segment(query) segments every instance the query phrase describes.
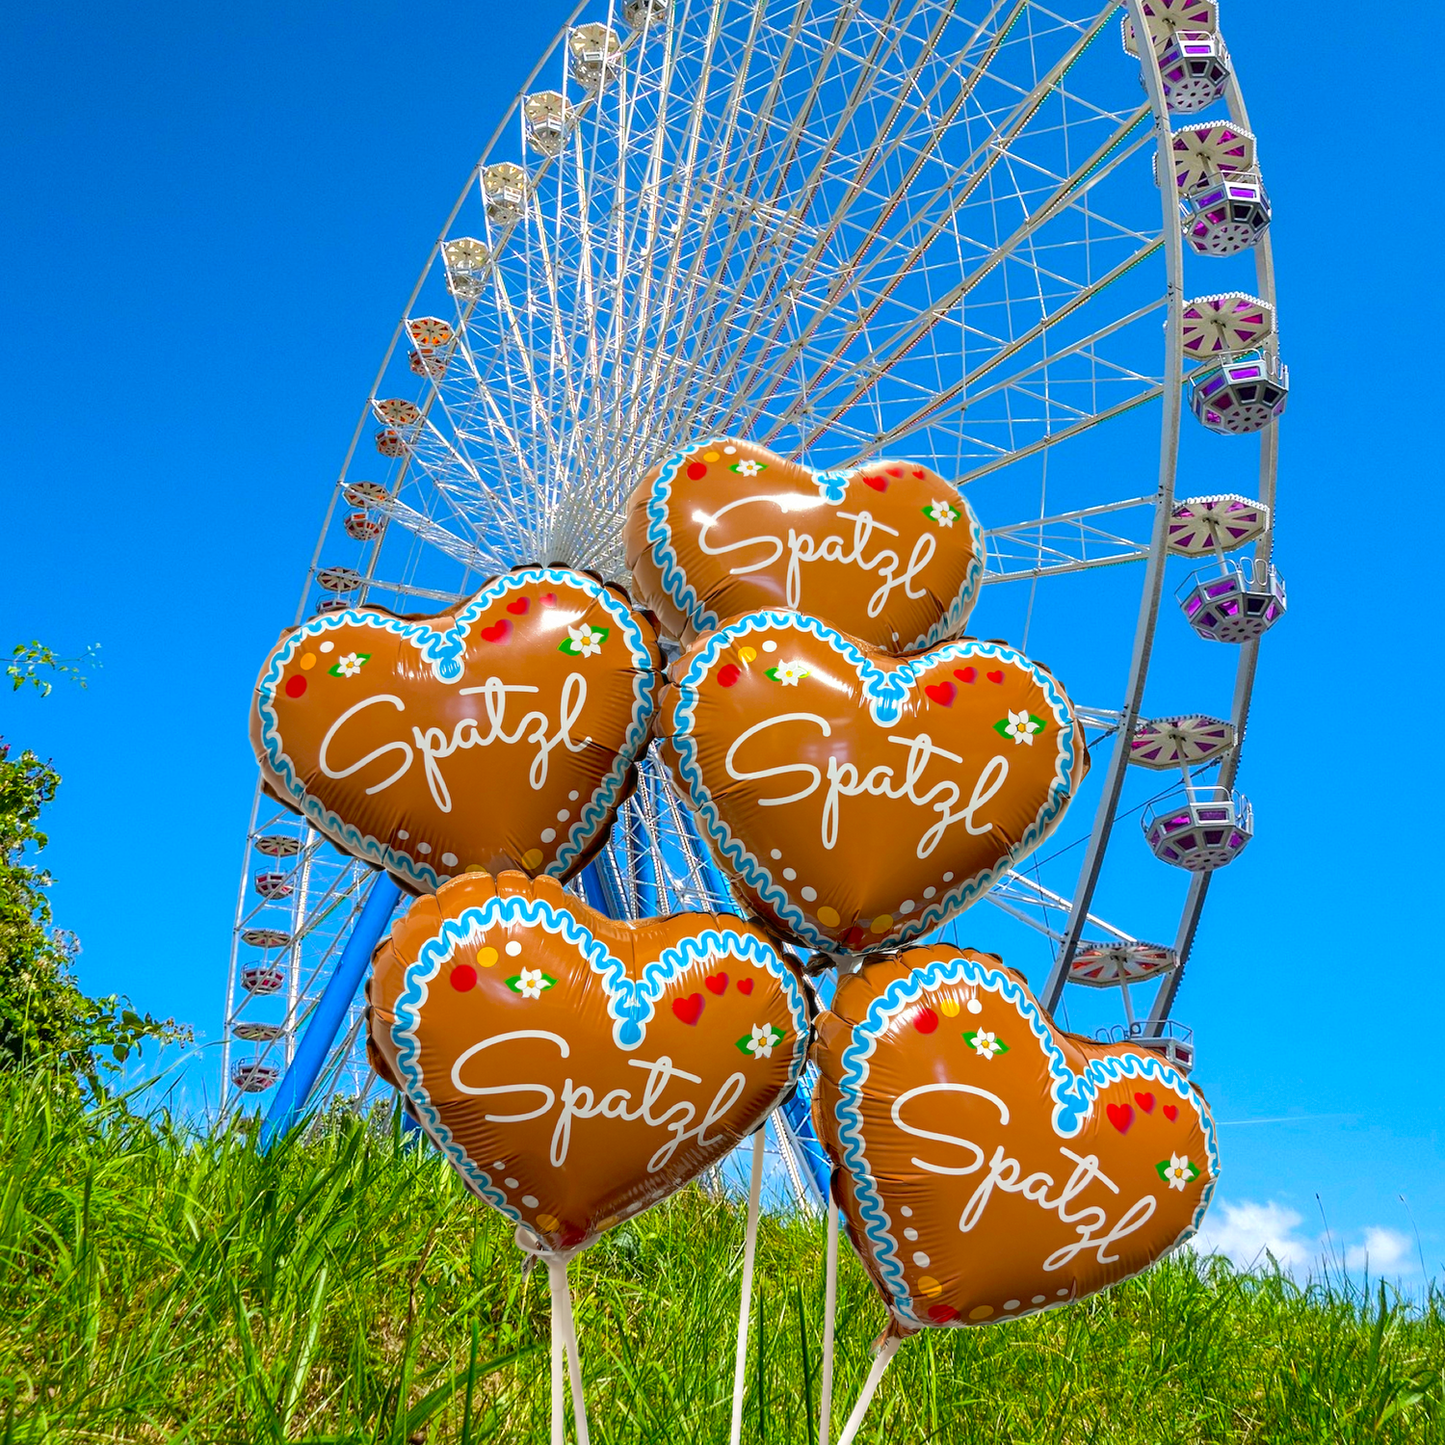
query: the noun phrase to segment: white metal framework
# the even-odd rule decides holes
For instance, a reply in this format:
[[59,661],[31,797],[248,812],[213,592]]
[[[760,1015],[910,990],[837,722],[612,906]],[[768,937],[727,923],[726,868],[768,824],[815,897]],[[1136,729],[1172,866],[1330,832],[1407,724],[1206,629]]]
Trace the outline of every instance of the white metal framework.
[[[1242,294],[1271,320],[1267,327],[1213,326],[1206,367],[1248,353],[1281,382],[1268,223],[1257,151],[1212,3],[887,0],[588,0],[570,18],[495,132],[444,226],[394,335],[331,500],[300,612],[365,600],[408,611],[433,611],[515,563],[562,561],[622,579],[620,507],[650,461],[696,434],[738,433],[821,468],[894,453],[965,483],[989,536],[988,583],[971,628],[1030,648],[1085,702],[1096,766],[1068,828],[990,897],[1042,952],[1011,954],[1076,1028],[1114,1028],[1087,1010],[1109,991],[1064,990],[1081,947],[1119,964],[1126,1031],[1160,1040],[1184,1036],[1169,1017],[1212,877],[1156,863],[1131,815],[1155,803],[1159,780],[1128,764],[1147,701],[1169,716],[1220,714],[1232,743],[1184,771],[1184,784],[1233,790],[1260,636],[1211,647],[1164,595],[1204,558],[1269,571],[1280,392],[1233,430],[1197,425],[1188,408],[1195,351],[1185,351],[1186,311],[1197,331]],[[284,1053],[357,893],[361,871],[293,824],[313,871],[328,857],[327,893],[299,881],[286,947],[270,956],[244,942],[253,897],[244,890],[227,998],[228,1040],[262,1013],[288,1031],[253,1054]],[[661,772],[649,768],[603,860],[619,910],[721,903]],[[238,982],[258,955],[288,960],[286,1012]],[[1231,178],[1260,192],[1249,214],[1200,197]],[[245,872],[260,872],[253,845],[275,825],[261,801]],[[1196,63],[1179,68],[1183,35],[1205,35]],[[1230,533],[1219,508],[1246,508],[1250,525]],[[972,914],[947,931],[967,938]]]

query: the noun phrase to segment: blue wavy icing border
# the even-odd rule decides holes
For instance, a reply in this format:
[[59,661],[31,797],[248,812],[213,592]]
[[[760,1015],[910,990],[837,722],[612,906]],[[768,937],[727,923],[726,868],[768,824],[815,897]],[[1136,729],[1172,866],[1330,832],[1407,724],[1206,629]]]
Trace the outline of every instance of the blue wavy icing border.
[[[661,465],[649,493],[646,511],[648,524],[645,535],[653,563],[659,568],[662,584],[670,599],[699,634],[715,628],[722,619],[705,605],[686,577],[674,548],[666,504],[685,459],[700,450],[736,440],[728,437],[712,437],[691,443],[669,456]],[[968,501],[956,489],[970,532],[971,562],[960,588],[944,615],[926,632],[900,648],[901,652],[919,649],[944,639],[961,627],[980,586],[984,565],[984,546],[981,526]],[[814,472],[813,479],[825,501],[836,507],[844,502],[849,482],[864,469],[859,468],[849,472]]]
[[405,1092],[429,1133],[474,1192],[517,1224],[523,1219],[493,1184],[490,1175],[472,1160],[442,1121],[428,1091],[419,1065],[420,1044],[416,1033],[432,981],[459,948],[475,941],[488,929],[501,925],[539,926],[576,947],[606,988],[615,1045],[629,1052],[645,1042],[646,1027],[668,983],[696,963],[710,963],[726,956],[760,964],[781,985],[794,1025],[794,1041],[787,1086],[778,1092],[780,1102],[797,1083],[805,1064],[811,1036],[811,1015],[800,985],[774,948],[757,936],[728,929],[706,928],[663,950],[658,959],[645,965],[640,980],[627,977],[624,963],[571,914],[540,898],[494,897],[444,920],[439,931],[422,945],[414,962],[406,966],[390,1029]]
[[[1028,991],[1013,976],[960,955],[936,960],[891,983],[850,1031],[850,1041],[843,1050],[839,1098],[835,1106],[844,1166],[853,1181],[866,1236],[892,1300],[890,1308],[904,1322],[923,1327],[933,1323],[914,1314],[890,1220],[865,1154],[859,1103],[879,1034],[898,1014],[918,1001],[926,990],[942,985],[964,983],[992,991],[1014,1005],[1048,1059],[1055,1134],[1064,1139],[1076,1136],[1089,1109],[1104,1087],[1123,1078],[1148,1079],[1168,1089],[1196,1111],[1208,1149],[1209,1177],[1190,1223],[1164,1253],[1174,1250],[1196,1234],[1209,1205],[1220,1174],[1215,1122],[1183,1075],[1156,1053],[1144,1053],[1090,1060],[1082,1076],[1072,1072],[1054,1038],[1052,1026]],[[1071,1303],[1066,1300],[1011,1313],[1009,1319]]]
[[[740,637],[778,627],[807,632],[827,644],[857,670],[874,721],[886,727],[896,722],[909,689],[918,686],[913,661],[899,658],[895,667],[881,669],[848,638],[810,616],[788,611],[760,611],[734,619],[705,638],[676,687],[678,698],[673,707],[671,743],[676,753],[688,800],[714,848],[729,861],[748,886],[770,905],[793,933],[816,950],[839,952],[837,942],[813,927],[761,859],[749,851],[724,823],[702,779],[693,732],[698,686],[724,650]],[[976,658],[993,659],[1025,668],[1044,692],[1058,730],[1054,779],[1043,807],[1018,844],[996,867],[968,876],[928,906],[915,920],[900,922],[872,948],[889,947],[921,937],[975,903],[1013,863],[1041,844],[1061,819],[1073,792],[1078,756],[1074,735],[1075,719],[1067,699],[1052,676],[1022,654],[1002,644],[963,639],[933,648],[920,663]]]
[[627,775],[644,747],[657,702],[658,671],[642,630],[629,608],[594,578],[569,570],[536,566],[498,576],[457,611],[453,627],[437,630],[424,621],[408,621],[360,608],[318,615],[302,624],[275,648],[258,684],[256,706],[262,722],[261,737],[268,767],[282,782],[293,806],[348,852],[399,875],[428,893],[451,877],[361,831],[307,792],[283,746],[272,700],[284,669],[304,642],[345,625],[370,628],[399,635],[419,651],[442,682],[458,682],[464,673],[463,656],[472,623],[494,602],[511,592],[545,583],[576,588],[600,603],[623,631],[637,671],[631,724],[611,769],[582,810],[545,874],[560,878],[593,841],[610,818]]

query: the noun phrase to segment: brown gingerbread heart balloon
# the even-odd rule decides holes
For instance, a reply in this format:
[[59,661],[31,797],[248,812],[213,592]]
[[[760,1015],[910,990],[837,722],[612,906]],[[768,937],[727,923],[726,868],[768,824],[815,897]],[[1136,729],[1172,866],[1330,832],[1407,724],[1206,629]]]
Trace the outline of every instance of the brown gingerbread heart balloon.
[[1005,645],[964,639],[897,659],[800,614],[769,611],[736,618],[701,639],[675,665],[661,704],[662,755],[740,897],[764,920],[813,949],[859,952],[922,936],[975,901],[1012,863],[1036,847],[1058,823],[1088,764],[1083,735],[1065,692],[1045,669]]
[[901,652],[933,644],[959,631],[968,616],[983,574],[983,533],[961,492],[928,469],[905,461],[878,460],[845,472],[816,472],[739,438],[713,438],[682,448],[648,472],[629,500],[625,534],[626,554],[636,593],[684,645],[730,616],[767,607],[799,610],[885,651]]
[[316,616],[283,636],[262,667],[252,711],[251,737],[264,777],[276,794],[346,851],[385,868],[412,890],[425,892],[470,867],[569,877],[604,843],[617,807],[633,784],[635,762],[648,742],[662,663],[652,624],[617,592],[584,573],[532,566],[498,577],[453,613],[409,619],[364,607]]
[[727,1154],[792,1091],[803,1067],[810,1035],[808,997],[798,972],[760,929],[734,916],[690,913],[632,923],[611,920],[587,907],[552,880],[470,874],[415,902],[376,953],[369,995],[369,1043],[379,1071],[405,1093],[421,1123],[476,1194],[556,1249],[570,1249],[657,1202]]
[[1197,1232],[1219,1174],[1213,1118],[1198,1090],[1164,1057],[1141,1046],[1097,1044],[1056,1030],[1019,977],[992,955],[932,945],[868,964],[838,983],[832,1011],[819,1015],[814,1056],[821,1074],[814,1100],[814,1124],[835,1166],[833,1188],[854,1246],[902,1332],[923,1326],[990,1324],[1065,1304],[1141,1271]]

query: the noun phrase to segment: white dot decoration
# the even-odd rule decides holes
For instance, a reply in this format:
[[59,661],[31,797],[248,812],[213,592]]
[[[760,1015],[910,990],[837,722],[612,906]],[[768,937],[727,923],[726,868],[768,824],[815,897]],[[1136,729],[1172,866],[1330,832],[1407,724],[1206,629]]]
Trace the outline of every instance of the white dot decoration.
[[772,639],[767,639],[762,642],[761,647],[764,652],[771,653],[777,650],[777,642]]
[[508,1177],[504,1179],[504,1186],[509,1189],[514,1189],[519,1187],[519,1182],[516,1178]]
[[920,1268],[925,1268],[929,1266],[931,1262],[930,1256],[924,1252],[918,1251],[913,1254],[912,1258],[914,1265]]
[[323,653],[329,653],[333,651],[335,645],[333,641],[328,639],[319,643],[319,651]]
[[448,852],[441,855],[441,861],[444,866],[451,867],[455,866],[458,861],[457,855]]
[[556,837],[556,829],[548,828],[541,832],[540,839],[544,843],[550,843],[554,841]]
[[943,882],[946,883],[953,881],[954,876],[953,872],[946,872],[943,876]]
[[493,1168],[497,1171],[501,1171],[505,1170],[506,1166],[504,1161],[494,1161]]
[[736,447],[731,445],[724,447],[725,454],[731,455],[736,453]]
[[817,893],[815,889],[810,886],[806,886],[801,889],[801,895],[804,901],[811,902],[815,901],[817,897]]
[[579,800],[580,794],[576,789],[569,792],[569,800],[574,802]]
[[904,1238],[911,1242],[915,1241],[919,1238],[917,1229],[911,1227],[904,1229]]
[[1003,1309],[1007,1311],[1015,1310],[1020,1306],[1020,1301],[1016,1299],[1004,1301]]
[[784,880],[791,881],[795,880],[797,875],[795,870],[792,868],[785,868],[783,871]]
[[974,1014],[982,1013],[982,1003],[976,998],[971,998],[967,1004],[967,1009],[969,1013]]
[[904,1206],[900,1210],[901,1215],[906,1218],[911,1218],[913,1214],[911,1207]]
[[410,833],[406,830],[402,829],[397,831],[397,838],[404,841],[410,838]]
[[923,896],[925,900],[934,898],[937,889],[931,886],[923,889]]
[[520,954],[522,950],[522,946],[519,940],[511,940],[505,946],[505,951],[508,956],[514,957]]
[[774,860],[780,860],[782,856],[781,850],[774,848],[776,849],[771,850],[770,857]]
[[570,817],[570,811],[567,809],[560,809],[557,814],[557,820],[560,822],[566,822]]
[[521,1197],[520,1203],[527,1208],[536,1208],[539,1202],[536,1196],[526,1195]]
[[1060,1298],[1064,1298],[1068,1296],[1070,1292],[1068,1289],[1062,1288],[1056,1291],[1056,1296]]
[[902,902],[899,909],[900,914],[906,915],[912,912],[916,905],[914,900],[909,899]]
[[1032,1297],[1031,1303],[1036,1305],[1046,1303],[1046,1295],[1039,1294]]
[[417,852],[423,855],[429,855],[432,851],[432,845],[426,842],[422,842],[417,845]]

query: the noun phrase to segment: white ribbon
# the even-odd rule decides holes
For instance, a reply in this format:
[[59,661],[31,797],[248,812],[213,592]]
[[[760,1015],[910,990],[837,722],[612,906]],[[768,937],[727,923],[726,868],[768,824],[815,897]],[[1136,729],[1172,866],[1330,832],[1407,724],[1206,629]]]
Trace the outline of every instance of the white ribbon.
[[583,1393],[580,1361],[568,1275],[569,1262],[581,1250],[551,1251],[525,1227],[519,1227],[515,1236],[516,1245],[526,1253],[543,1261],[547,1267],[551,1308],[551,1445],[566,1445],[565,1416],[565,1383],[570,1386],[578,1445],[591,1445]]
[[764,1156],[765,1128],[763,1124],[753,1134],[753,1149],[747,1215],[732,1407],[730,1438],[731,1445],[740,1445],[745,1388],[746,1357]]

